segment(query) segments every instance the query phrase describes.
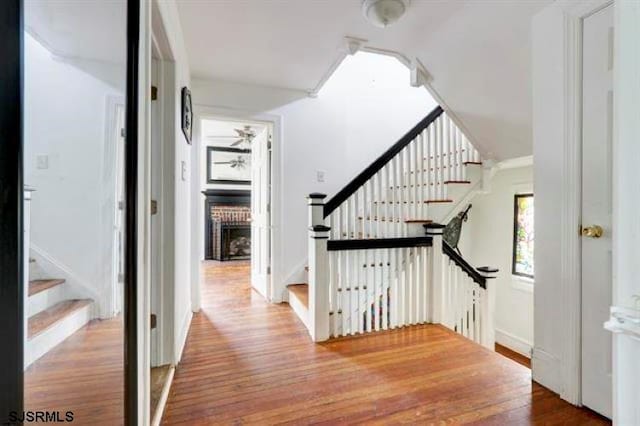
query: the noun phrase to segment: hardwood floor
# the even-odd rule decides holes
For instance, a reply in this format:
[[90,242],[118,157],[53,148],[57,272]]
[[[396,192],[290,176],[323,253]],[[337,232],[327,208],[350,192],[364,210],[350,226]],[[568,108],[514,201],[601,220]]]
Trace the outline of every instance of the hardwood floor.
[[528,358],[506,347],[496,343],[495,346],[495,352],[512,360],[530,369],[531,367],[531,360]]
[[341,339],[321,344],[312,344],[305,328],[286,304],[270,305],[249,288],[249,266],[247,262],[210,263],[205,264],[205,281],[202,292],[202,311],[194,316],[182,362],[178,365],[163,420],[163,424],[357,424],[429,424],[434,422],[493,424],[607,424],[607,421],[592,413],[572,406],[541,386],[532,383],[530,370],[513,361],[481,347],[438,325],[417,326],[380,334]]
[[63,419],[66,411],[73,412],[74,419],[73,424],[82,425],[124,425],[123,406],[124,401],[123,326],[121,318],[111,320],[95,320],[75,333],[31,365],[25,372],[25,410],[36,411],[60,411]]

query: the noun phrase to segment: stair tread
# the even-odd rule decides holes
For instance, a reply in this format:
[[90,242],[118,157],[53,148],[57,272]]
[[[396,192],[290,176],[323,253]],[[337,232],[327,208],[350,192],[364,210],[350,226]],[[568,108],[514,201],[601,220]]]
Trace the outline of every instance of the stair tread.
[[64,283],[66,281],[63,279],[38,279],[34,280],[30,280],[29,283],[28,296],[32,296],[46,290],[56,286]]
[[53,306],[30,317],[28,321],[28,338],[29,340],[37,336],[55,324],[74,312],[91,304],[93,300],[89,299],[74,299],[62,301]]
[[304,283],[297,284],[291,284],[287,286],[287,289],[297,297],[306,308],[308,308],[309,288],[308,284]]

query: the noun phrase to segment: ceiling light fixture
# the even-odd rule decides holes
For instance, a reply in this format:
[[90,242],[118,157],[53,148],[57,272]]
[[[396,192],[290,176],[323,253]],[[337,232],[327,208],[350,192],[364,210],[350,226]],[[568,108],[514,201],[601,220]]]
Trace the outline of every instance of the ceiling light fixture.
[[364,0],[362,4],[362,12],[366,19],[374,25],[380,27],[384,28],[398,21],[405,13],[411,0]]

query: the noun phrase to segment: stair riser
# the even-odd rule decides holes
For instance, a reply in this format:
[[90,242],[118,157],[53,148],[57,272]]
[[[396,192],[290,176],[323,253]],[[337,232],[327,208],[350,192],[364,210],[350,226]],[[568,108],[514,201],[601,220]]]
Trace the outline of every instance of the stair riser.
[[91,320],[92,314],[92,303],[75,311],[46,330],[29,340],[26,345],[25,356],[25,369],[34,362],[85,325]]
[[66,293],[68,289],[66,284],[60,284],[31,296],[28,297],[27,306],[27,316],[30,317],[51,307],[68,298]]
[[289,300],[289,304],[293,310],[307,328],[309,330],[309,313],[307,308],[298,298],[292,291],[288,291]]

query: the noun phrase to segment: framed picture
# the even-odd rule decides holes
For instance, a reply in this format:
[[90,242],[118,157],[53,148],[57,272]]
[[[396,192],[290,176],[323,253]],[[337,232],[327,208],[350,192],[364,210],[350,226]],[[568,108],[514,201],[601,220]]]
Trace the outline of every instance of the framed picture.
[[207,149],[207,182],[217,184],[231,184],[250,185],[251,181],[251,150],[234,148],[209,146]]
[[182,129],[188,144],[191,144],[192,139],[193,119],[192,100],[190,90],[186,87],[182,87]]

